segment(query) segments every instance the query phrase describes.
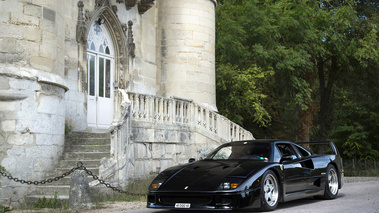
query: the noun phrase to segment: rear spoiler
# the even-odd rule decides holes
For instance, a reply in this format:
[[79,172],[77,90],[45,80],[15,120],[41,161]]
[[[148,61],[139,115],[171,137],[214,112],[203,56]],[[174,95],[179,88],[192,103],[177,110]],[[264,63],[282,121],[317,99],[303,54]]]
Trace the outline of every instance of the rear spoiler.
[[323,141],[319,142],[301,142],[295,143],[303,147],[311,152],[311,153],[316,154],[331,154],[338,155],[338,151],[336,147],[332,141]]

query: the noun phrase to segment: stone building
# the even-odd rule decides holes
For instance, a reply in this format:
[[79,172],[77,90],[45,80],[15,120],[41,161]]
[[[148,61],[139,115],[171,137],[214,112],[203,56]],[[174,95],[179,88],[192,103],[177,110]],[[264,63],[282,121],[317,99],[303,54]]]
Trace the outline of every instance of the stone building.
[[[225,141],[254,138],[251,134],[217,113],[215,93],[215,14],[216,0],[28,0],[2,0],[0,5],[0,164],[13,176],[27,181],[42,180],[56,175],[56,170],[66,151],[65,128],[80,133],[108,133],[110,140],[110,150],[100,167],[100,176],[121,187],[125,186],[130,180],[146,177],[175,164],[184,163],[191,157],[199,157],[215,146]],[[24,202],[26,196],[34,193],[36,187],[13,182],[1,177],[0,186],[0,204]]]

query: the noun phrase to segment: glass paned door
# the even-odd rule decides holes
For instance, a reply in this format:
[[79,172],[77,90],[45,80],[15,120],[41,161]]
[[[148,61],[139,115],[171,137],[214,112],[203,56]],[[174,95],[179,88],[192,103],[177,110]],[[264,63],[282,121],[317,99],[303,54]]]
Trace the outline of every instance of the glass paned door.
[[88,53],[88,93],[87,112],[87,116],[88,125],[93,127],[102,128],[108,128],[113,120],[113,108],[112,85],[112,74],[111,76],[112,68],[112,59],[108,58],[98,55]]
[[87,121],[89,127],[102,128],[108,128],[111,124],[113,120],[113,89],[112,85],[113,79],[114,50],[112,40],[107,28],[103,25],[99,25],[94,22],[91,26],[87,39],[87,64],[88,82],[87,113]]

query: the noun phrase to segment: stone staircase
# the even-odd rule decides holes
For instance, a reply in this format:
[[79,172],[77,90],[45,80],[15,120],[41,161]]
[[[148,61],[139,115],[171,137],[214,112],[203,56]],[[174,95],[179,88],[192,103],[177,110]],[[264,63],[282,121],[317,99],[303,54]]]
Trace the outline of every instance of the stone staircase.
[[[60,161],[54,175],[47,178],[53,178],[71,170],[72,168],[77,167],[77,163],[81,161],[85,167],[96,175],[99,175],[100,160],[104,157],[110,158],[110,133],[75,132],[72,132],[65,136],[65,144],[63,157]],[[68,202],[70,186],[71,175],[70,175],[57,181],[43,185],[38,185],[33,194],[26,197],[26,203],[30,205],[43,198],[49,199],[54,197],[56,195],[58,200],[62,202]],[[89,182],[93,181],[92,176],[88,178]]]

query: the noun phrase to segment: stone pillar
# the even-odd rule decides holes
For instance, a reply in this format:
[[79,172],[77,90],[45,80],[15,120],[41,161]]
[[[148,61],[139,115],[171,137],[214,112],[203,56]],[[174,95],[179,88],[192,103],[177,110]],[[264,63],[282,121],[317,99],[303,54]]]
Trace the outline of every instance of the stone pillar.
[[166,97],[175,96],[187,99],[191,99],[208,107],[216,111],[215,80],[215,1],[209,0],[157,0],[159,10],[158,31],[160,60],[159,73],[161,95]]
[[70,186],[69,203],[69,209],[89,209],[93,206],[91,197],[90,188],[87,176],[87,173],[83,170],[77,170],[72,174]]

